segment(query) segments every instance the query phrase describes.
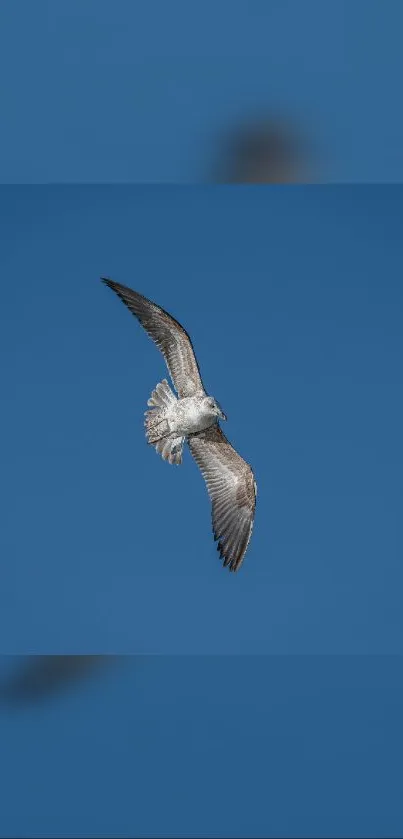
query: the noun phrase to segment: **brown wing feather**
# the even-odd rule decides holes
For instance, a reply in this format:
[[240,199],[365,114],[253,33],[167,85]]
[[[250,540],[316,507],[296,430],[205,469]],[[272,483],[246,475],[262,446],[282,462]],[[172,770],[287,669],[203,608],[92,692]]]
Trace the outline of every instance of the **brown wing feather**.
[[191,452],[203,474],[212,503],[212,517],[214,537],[218,544],[220,556],[231,571],[237,571],[242,563],[251,536],[255,514],[256,498],[256,485],[252,469],[233,448],[217,424],[206,430],[190,436],[188,442]]
[[134,290],[106,278],[102,277],[102,281],[115,292],[132,313],[136,316],[143,327],[161,351],[165,359],[170,375],[178,394],[182,398],[204,393],[204,389],[190,337],[182,326],[170,315],[163,309]]

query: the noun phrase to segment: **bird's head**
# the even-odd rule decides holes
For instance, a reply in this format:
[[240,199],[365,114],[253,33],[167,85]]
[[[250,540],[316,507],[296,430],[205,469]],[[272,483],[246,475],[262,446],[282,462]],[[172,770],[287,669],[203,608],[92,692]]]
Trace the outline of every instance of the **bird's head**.
[[227,417],[216,400],[212,397],[205,397],[205,404],[208,412],[213,414],[223,421],[227,420]]

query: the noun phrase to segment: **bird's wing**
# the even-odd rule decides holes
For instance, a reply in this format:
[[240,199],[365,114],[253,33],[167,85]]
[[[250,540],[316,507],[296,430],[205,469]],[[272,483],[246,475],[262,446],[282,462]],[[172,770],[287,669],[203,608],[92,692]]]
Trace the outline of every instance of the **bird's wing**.
[[138,319],[146,331],[161,351],[165,359],[170,375],[178,394],[182,398],[204,393],[204,389],[190,337],[181,325],[170,315],[166,311],[137,292],[112,280],[102,277],[102,281],[116,293],[129,309]]
[[189,437],[188,442],[191,452],[203,474],[212,503],[212,517],[214,537],[218,544],[220,556],[232,572],[238,570],[243,560],[252,532],[256,502],[256,485],[251,467],[241,457],[231,445],[217,424]]

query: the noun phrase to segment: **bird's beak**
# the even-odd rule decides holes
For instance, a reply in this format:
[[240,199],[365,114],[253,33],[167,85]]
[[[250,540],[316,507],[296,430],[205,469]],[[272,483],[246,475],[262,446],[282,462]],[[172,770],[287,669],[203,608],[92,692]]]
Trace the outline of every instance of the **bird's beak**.
[[220,410],[219,415],[220,419],[223,419],[221,420],[225,421],[227,420],[227,416],[225,414],[222,410]]

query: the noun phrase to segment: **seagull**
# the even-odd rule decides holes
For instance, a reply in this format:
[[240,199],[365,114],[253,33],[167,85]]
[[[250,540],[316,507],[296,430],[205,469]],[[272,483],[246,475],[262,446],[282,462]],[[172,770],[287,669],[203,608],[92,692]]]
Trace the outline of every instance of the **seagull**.
[[234,572],[240,568],[251,537],[255,514],[257,487],[252,468],[235,450],[222,432],[219,421],[228,419],[216,399],[206,394],[190,337],[183,327],[166,311],[139,293],[106,277],[101,277],[101,281],[114,291],[140,323],[162,353],[178,397],[174,393],[165,378],[157,384],[148,401],[149,410],[145,412],[145,424],[147,442],[170,464],[181,465],[184,442],[186,441],[206,483],[212,506],[212,521],[214,538],[224,566]]

